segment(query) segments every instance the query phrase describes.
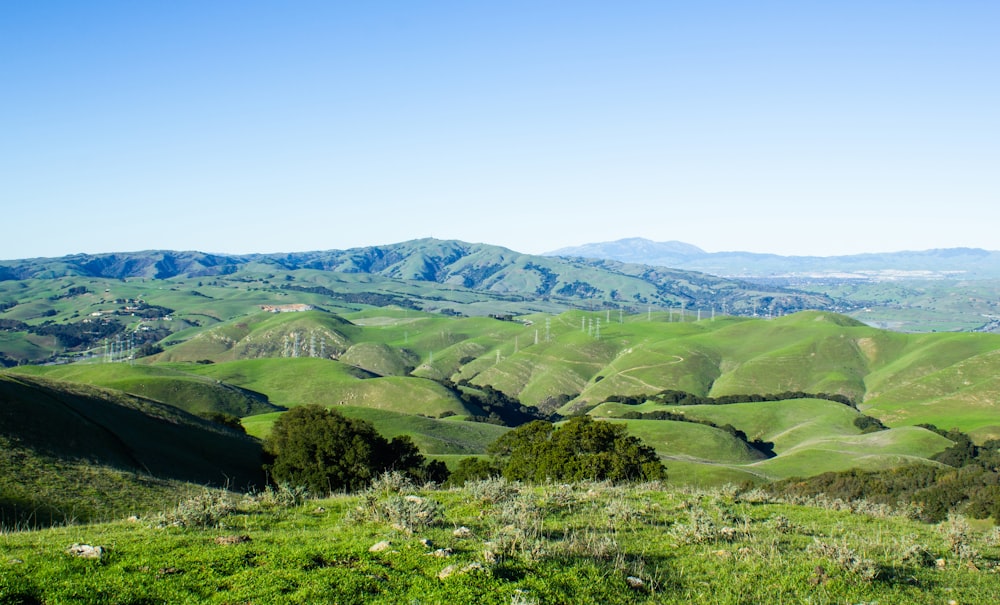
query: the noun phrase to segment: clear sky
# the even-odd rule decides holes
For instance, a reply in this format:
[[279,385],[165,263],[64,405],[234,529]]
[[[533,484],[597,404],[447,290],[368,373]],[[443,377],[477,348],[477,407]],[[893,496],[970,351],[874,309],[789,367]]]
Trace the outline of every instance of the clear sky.
[[48,0],[4,3],[0,12],[0,259],[148,249],[241,253],[339,249],[432,237],[498,244],[529,253],[627,237],[685,241],[709,251],[731,250],[816,255],[967,246],[1000,249],[1000,1],[687,1],[321,2]]

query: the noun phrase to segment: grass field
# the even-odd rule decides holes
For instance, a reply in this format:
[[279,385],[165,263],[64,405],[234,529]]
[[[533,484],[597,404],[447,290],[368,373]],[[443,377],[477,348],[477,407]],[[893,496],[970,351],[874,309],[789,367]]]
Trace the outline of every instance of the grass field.
[[[480,603],[500,605],[538,603],[876,603],[917,604],[957,602],[971,604],[995,603],[999,547],[996,533],[955,518],[938,526],[925,525],[875,509],[851,512],[780,503],[755,494],[667,489],[659,484],[617,487],[600,484],[552,485],[536,488],[486,482],[455,490],[376,489],[367,496],[341,496],[284,506],[267,496],[229,501],[201,496],[214,513],[205,526],[159,527],[163,519],[186,519],[180,507],[165,517],[0,534],[0,601],[8,603],[217,603],[254,602],[311,603]],[[85,559],[66,552],[73,543],[101,547],[99,558]]]

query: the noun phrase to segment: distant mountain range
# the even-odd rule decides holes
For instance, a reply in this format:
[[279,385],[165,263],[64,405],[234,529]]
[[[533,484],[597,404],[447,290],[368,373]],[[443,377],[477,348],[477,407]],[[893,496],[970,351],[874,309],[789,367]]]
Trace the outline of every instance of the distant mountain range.
[[760,277],[832,277],[883,279],[916,278],[950,278],[973,279],[1000,278],[1000,252],[973,248],[956,248],[822,257],[814,256],[788,256],[734,251],[709,253],[693,245],[677,241],[657,242],[641,238],[628,238],[610,242],[593,243],[558,249],[544,255],[551,256],[610,260],[702,272],[718,276],[747,278]]
[[465,290],[507,301],[542,301],[568,308],[657,306],[750,313],[757,311],[779,314],[804,309],[835,309],[837,303],[827,296],[768,285],[761,285],[689,271],[599,259],[570,259],[528,255],[497,246],[449,240],[423,239],[401,243],[352,249],[293,253],[234,255],[210,254],[200,252],[154,251],[75,255],[53,258],[0,261],[0,282],[54,278],[173,279],[236,277],[245,274],[280,276],[299,271],[321,271],[325,276],[365,274],[379,281],[370,290],[412,297],[414,284],[423,288],[418,297],[453,301],[452,291]]

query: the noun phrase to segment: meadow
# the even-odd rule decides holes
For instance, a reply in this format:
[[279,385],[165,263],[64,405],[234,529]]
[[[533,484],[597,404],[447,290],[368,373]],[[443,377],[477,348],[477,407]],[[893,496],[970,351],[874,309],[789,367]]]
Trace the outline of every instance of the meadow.
[[[997,594],[1000,532],[956,517],[934,526],[911,521],[903,512],[881,507],[817,501],[809,504],[781,502],[758,490],[670,488],[657,484],[618,486],[595,483],[531,486],[490,479],[451,489],[423,489],[389,475],[362,494],[313,499],[279,490],[241,496],[203,492],[158,515],[90,525],[0,534],[0,600],[6,603],[207,603],[266,602],[301,603],[453,603],[457,601],[500,604],[567,603],[949,603],[994,603]],[[88,545],[92,559],[73,553]]]

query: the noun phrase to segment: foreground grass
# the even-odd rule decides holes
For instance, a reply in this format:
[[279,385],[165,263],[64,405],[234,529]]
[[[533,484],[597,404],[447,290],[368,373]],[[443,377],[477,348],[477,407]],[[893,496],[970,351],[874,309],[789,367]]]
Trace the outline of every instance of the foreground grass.
[[[190,503],[163,517],[0,535],[0,603],[497,603],[859,603],[995,603],[1000,549],[996,530],[973,529],[959,518],[934,527],[872,509],[865,513],[771,502],[763,494],[665,489],[659,485],[619,487],[600,484],[554,485],[532,488],[495,481],[478,482],[456,490],[420,490],[388,480],[366,494],[282,505],[272,494],[223,504],[217,496],[206,499],[214,508],[193,527]],[[99,559],[83,559],[65,552],[74,542],[103,547]]]

